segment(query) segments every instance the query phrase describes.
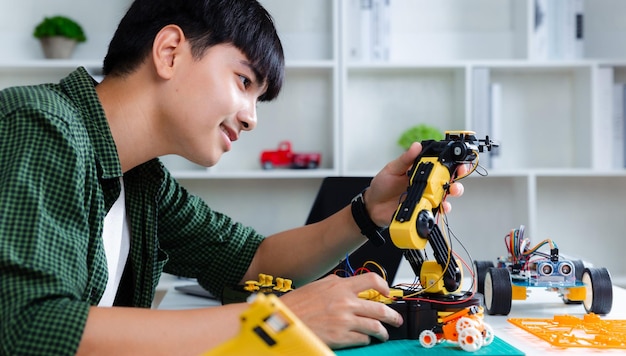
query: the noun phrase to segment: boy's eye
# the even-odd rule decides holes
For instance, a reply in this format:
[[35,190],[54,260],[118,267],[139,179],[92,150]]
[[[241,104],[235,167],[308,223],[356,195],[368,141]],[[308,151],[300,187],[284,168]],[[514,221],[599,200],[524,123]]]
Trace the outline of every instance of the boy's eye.
[[247,88],[250,86],[251,82],[251,80],[246,77],[242,75],[239,75],[239,78],[246,89]]

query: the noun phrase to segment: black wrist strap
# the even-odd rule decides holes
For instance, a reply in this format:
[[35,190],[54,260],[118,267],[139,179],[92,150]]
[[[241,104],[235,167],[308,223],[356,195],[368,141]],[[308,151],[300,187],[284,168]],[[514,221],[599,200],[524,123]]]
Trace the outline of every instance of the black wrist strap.
[[353,218],[364,236],[368,238],[374,246],[381,246],[385,243],[385,239],[382,233],[386,229],[380,227],[374,223],[367,212],[363,196],[364,190],[352,199],[351,206],[351,210]]

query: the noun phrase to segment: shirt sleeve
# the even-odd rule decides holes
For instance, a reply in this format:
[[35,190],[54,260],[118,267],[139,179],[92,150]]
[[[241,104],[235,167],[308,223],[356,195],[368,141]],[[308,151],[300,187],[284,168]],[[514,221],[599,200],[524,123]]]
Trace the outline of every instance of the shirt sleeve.
[[200,198],[190,193],[170,177],[168,172],[160,206],[158,234],[160,245],[169,258],[168,262],[164,267],[165,272],[198,279],[199,283],[216,295],[220,295],[224,286],[237,284],[242,279],[250,264],[252,259],[264,237],[252,228],[235,221],[226,215],[213,210]]
[[92,174],[81,167],[85,159],[76,152],[73,130],[80,130],[57,118],[73,113],[39,110],[43,104],[39,103],[36,109],[26,105],[9,113],[5,112],[0,115],[0,341],[0,354],[15,355],[74,354],[80,342],[90,305],[88,298],[91,275],[100,274],[88,268],[89,253],[91,244],[85,194],[91,193],[84,190],[86,175]]

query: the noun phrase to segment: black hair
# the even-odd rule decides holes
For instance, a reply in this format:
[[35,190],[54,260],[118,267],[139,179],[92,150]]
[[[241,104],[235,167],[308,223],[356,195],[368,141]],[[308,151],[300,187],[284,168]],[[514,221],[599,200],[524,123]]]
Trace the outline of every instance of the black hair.
[[190,43],[193,56],[198,59],[202,58],[208,48],[220,44],[232,44],[246,56],[259,80],[267,84],[267,89],[258,101],[268,101],[277,97],[281,89],[284,76],[284,55],[282,45],[276,31],[271,15],[256,0],[135,0],[121,21],[110,43],[103,65],[103,75],[122,76],[132,73],[149,56],[156,34],[164,27],[171,24],[178,25],[182,29]]

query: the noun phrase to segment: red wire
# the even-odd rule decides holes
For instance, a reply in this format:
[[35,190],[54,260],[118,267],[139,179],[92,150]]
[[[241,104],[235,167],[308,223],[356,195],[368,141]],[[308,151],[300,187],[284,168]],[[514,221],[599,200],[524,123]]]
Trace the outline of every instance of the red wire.
[[362,274],[363,273],[367,273],[371,272],[370,270],[364,267],[361,267],[356,270],[355,269],[354,275]]

